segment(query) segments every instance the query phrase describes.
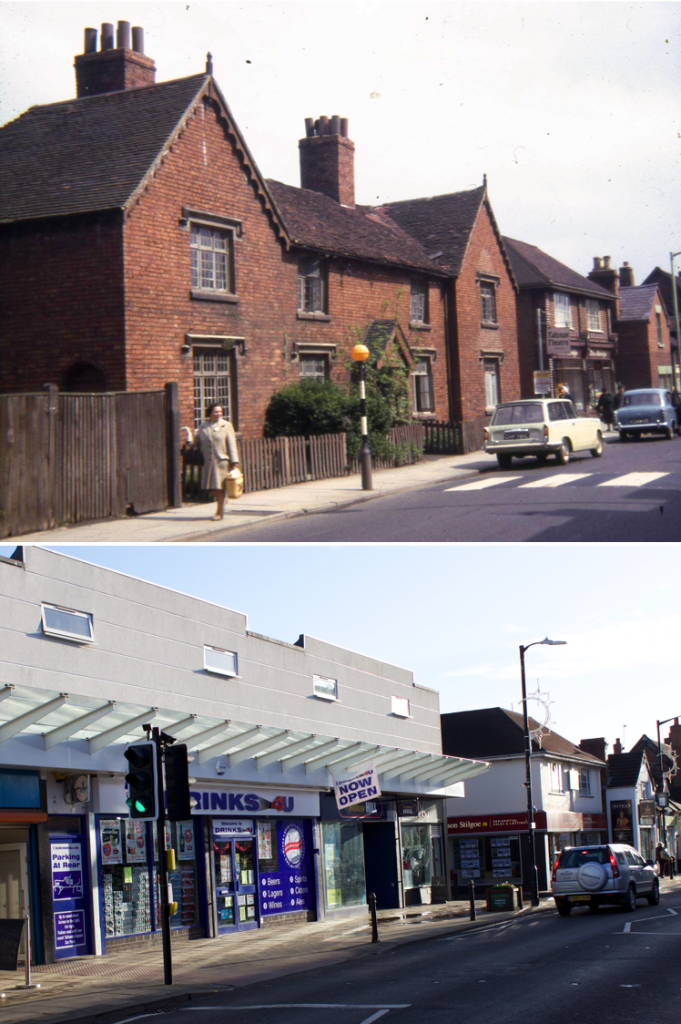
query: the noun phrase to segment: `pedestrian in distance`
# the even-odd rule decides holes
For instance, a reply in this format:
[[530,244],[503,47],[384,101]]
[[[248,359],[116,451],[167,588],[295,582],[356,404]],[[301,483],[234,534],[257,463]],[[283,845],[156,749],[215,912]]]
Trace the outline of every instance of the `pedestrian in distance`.
[[597,411],[601,419],[605,424],[608,430],[612,430],[614,421],[615,397],[605,386],[597,402]]
[[667,870],[670,856],[663,843],[659,842],[656,847],[655,855],[658,866],[660,878],[665,877]]
[[559,383],[557,386],[557,396],[559,399],[568,400],[574,402],[574,401],[567,387],[564,383]]
[[224,416],[223,407],[216,402],[208,407],[205,420],[197,430],[194,437],[194,446],[200,450],[204,458],[201,476],[201,488],[209,491],[217,503],[216,514],[211,518],[216,521],[223,519],[227,482],[230,471],[239,467],[239,457],[236,437],[232,424]]
[[618,387],[617,392],[614,398],[614,409],[617,410],[621,407],[623,399],[625,392],[625,387],[621,383]]

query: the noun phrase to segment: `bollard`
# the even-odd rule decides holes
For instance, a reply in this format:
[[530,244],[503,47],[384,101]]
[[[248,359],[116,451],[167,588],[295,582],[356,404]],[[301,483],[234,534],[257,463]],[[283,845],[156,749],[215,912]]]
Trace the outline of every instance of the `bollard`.
[[522,886],[518,886],[516,892],[517,890],[517,905],[519,910],[523,909]]
[[370,893],[368,899],[371,916],[372,939],[370,940],[374,943],[379,941],[377,924],[376,901],[376,896],[374,893]]
[[476,918],[475,897],[475,885],[474,880],[471,879],[470,882],[470,920],[475,922]]

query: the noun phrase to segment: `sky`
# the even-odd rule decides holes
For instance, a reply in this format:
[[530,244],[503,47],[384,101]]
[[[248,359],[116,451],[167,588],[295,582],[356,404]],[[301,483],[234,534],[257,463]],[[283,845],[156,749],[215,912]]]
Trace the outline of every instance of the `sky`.
[[[525,653],[527,694],[539,693],[548,704],[551,729],[573,742],[604,735],[611,749],[618,737],[629,750],[643,733],[656,738],[656,721],[681,716],[679,665],[681,661],[681,545],[327,545],[196,545],[44,545],[54,550],[247,614],[249,630],[292,644],[303,633],[413,671],[415,683],[439,690],[441,713],[498,706],[521,711],[519,648],[547,638],[567,641],[566,646],[534,646]],[[532,700],[528,705],[531,716],[544,721],[545,707]],[[0,555],[10,556],[15,545],[2,543]]]
[[656,265],[669,270],[669,253],[681,250],[679,139],[681,135],[681,4],[677,2],[452,2],[427,0],[405,2],[236,2],[4,2],[0,6],[0,29],[2,33],[0,123],[13,119],[32,105],[70,99],[74,94],[73,56],[83,51],[83,29],[124,19],[145,29],[145,52],[156,61],[158,82],[202,72],[210,50],[217,80],[264,176],[299,186],[298,140],[304,133],[304,118],[336,114],[348,118],[355,151],[357,202],[371,204],[477,188],[487,173],[491,201],[501,233],[536,245],[585,276],[598,256],[610,255],[616,267],[628,260],[640,284]]

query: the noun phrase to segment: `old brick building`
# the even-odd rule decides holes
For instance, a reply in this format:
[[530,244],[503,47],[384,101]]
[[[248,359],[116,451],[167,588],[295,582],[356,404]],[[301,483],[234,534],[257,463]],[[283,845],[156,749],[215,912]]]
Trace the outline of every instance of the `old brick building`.
[[506,237],[504,241],[520,291],[517,304],[518,337],[521,371],[521,385],[523,397],[532,397],[535,392],[534,371],[549,372],[552,392],[560,382],[566,384],[580,412],[584,413],[595,403],[604,386],[614,390],[616,337],[613,327],[615,299],[609,290],[579,274],[533,245]]
[[244,436],[260,436],[270,395],[300,378],[348,380],[348,351],[358,339],[370,340],[374,357],[408,370],[415,417],[466,420],[475,436],[494,400],[518,396],[514,284],[485,189],[375,209],[354,203],[354,148],[345,118],[307,119],[305,137],[299,141],[302,188],[264,179],[214,78],[210,57],[204,73],[156,85],[154,62],[143,53],[143,30],[119,21],[115,43],[113,25],[103,25],[99,51],[96,30],[85,30],[85,52],[75,58],[77,99],[32,108],[1,130],[1,242],[3,339],[0,354],[0,391],[29,391],[50,383],[69,391],[143,390],[178,381],[182,424],[198,423],[209,400],[220,400]]
[[588,275],[590,279],[606,287],[617,298],[614,327],[618,338],[617,373],[619,381],[628,389],[652,387],[672,387],[672,360],[669,318],[658,284],[635,285],[633,269],[626,261],[619,271],[610,266],[610,257],[594,257],[594,266]]

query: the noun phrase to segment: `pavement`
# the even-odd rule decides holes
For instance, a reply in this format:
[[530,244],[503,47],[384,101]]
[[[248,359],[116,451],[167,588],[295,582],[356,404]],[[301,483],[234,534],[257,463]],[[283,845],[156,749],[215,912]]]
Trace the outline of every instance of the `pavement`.
[[227,503],[224,519],[218,523],[211,520],[215,507],[214,503],[187,504],[180,508],[110,520],[66,526],[3,539],[8,543],[19,542],[62,544],[116,543],[199,542],[229,541],[229,530],[294,517],[305,513],[330,511],[373,498],[420,489],[447,481],[453,484],[463,478],[479,475],[482,465],[492,469],[497,465],[495,460],[478,451],[467,455],[424,456],[418,463],[393,469],[373,470],[373,491],[362,491],[360,475],[301,483],[281,488],[255,492]]
[[526,903],[523,910],[487,912],[484,900],[476,901],[476,922],[471,922],[469,900],[377,912],[379,941],[372,944],[369,913],[337,920],[291,926],[285,925],[240,932],[218,938],[182,942],[172,945],[172,986],[165,986],[162,946],[115,951],[100,957],[81,957],[31,969],[31,983],[40,987],[25,989],[25,967],[16,972],[0,971],[0,1020],[5,1024],[102,1024],[123,1020],[133,1014],[156,1011],[216,992],[228,992],[244,986],[361,957],[385,954],[404,944],[483,929],[537,913],[556,912],[552,898],[543,898],[537,908]]

